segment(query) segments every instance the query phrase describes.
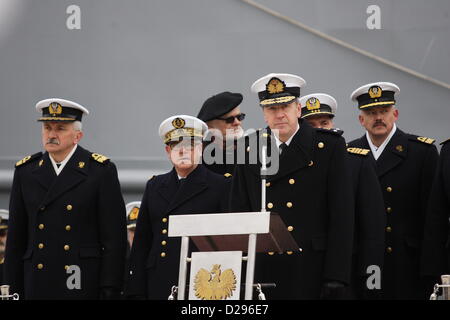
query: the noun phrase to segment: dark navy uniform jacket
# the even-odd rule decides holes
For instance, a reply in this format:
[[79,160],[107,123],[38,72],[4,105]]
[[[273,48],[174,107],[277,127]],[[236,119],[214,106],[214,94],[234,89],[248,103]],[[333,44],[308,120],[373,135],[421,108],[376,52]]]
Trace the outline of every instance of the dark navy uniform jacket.
[[[376,169],[383,195],[386,218],[385,234],[386,240],[385,256],[381,282],[382,290],[382,298],[387,299],[417,299],[426,297],[426,293],[420,286],[420,256],[428,199],[435,172],[438,156],[437,149],[433,144],[434,140],[405,133],[398,128],[381,155],[376,162]],[[360,138],[349,143],[349,147],[356,147],[370,149],[366,134]]]
[[[57,176],[47,153],[38,153],[17,163],[11,192],[9,230],[7,242],[5,265],[5,283],[11,286],[10,293],[19,293],[22,299],[95,299],[99,298],[101,288],[113,288],[120,290],[123,284],[124,261],[126,244],[126,232],[125,207],[115,165],[105,157],[88,151],[79,146],[59,175]],[[80,289],[69,289],[68,279],[72,274],[67,272],[69,266],[77,266],[80,272]]]
[[376,166],[375,161],[371,154],[370,150],[358,148],[348,148],[348,157],[352,180],[352,184],[355,204],[355,226],[354,249],[354,257],[352,275],[352,280],[353,298],[366,298],[375,297],[374,293],[378,293],[378,290],[373,292],[368,289],[366,281],[368,277],[373,274],[372,268],[368,271],[368,267],[375,266],[382,270],[384,258],[385,233],[386,217],[384,211],[383,197],[376,172]]
[[[129,297],[135,296],[144,297],[149,299],[166,300],[171,292],[171,287],[178,285],[179,262],[180,256],[181,238],[168,238],[169,215],[211,213],[227,212],[229,188],[229,181],[223,175],[219,175],[208,170],[203,165],[199,165],[187,178],[179,181],[175,169],[165,174],[154,177],[148,181],[142,200],[139,214],[130,258],[129,277],[125,293]],[[195,246],[191,243],[190,248],[195,251]]]
[[[320,297],[323,283],[329,281],[338,281],[346,284],[350,283],[350,275],[352,255],[354,213],[351,181],[347,159],[347,153],[344,139],[338,134],[330,130],[314,129],[305,120],[299,120],[300,127],[289,145],[281,154],[279,171],[275,174],[267,177],[266,210],[278,213],[302,251],[278,253],[272,252],[257,254],[255,274],[255,282],[275,282],[277,287],[267,292],[269,299],[316,299]],[[261,205],[261,189],[260,164],[250,164],[237,165],[233,178],[230,205],[233,212],[260,211]],[[276,143],[272,137],[268,143]],[[256,134],[266,135],[258,131]],[[247,139],[252,140],[251,134]]]
[[444,274],[449,274],[450,270],[450,230],[449,226],[450,212],[450,139],[443,142],[435,178],[430,196],[426,225],[424,238],[422,262],[422,273],[427,276],[435,276],[439,277]]

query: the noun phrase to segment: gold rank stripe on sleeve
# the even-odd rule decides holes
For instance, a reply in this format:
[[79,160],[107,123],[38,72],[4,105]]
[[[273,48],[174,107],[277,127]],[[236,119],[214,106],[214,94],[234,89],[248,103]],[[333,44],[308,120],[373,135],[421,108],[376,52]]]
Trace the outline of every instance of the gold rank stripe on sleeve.
[[354,154],[363,155],[365,156],[369,154],[370,150],[368,149],[357,148],[351,147],[352,148],[347,148],[347,151],[350,153]]
[[431,138],[425,137],[417,137],[417,140],[424,143],[429,144],[433,144],[435,141],[436,140]]
[[103,164],[106,163],[110,159],[105,156],[97,153],[93,153],[92,156],[93,159],[98,162]]

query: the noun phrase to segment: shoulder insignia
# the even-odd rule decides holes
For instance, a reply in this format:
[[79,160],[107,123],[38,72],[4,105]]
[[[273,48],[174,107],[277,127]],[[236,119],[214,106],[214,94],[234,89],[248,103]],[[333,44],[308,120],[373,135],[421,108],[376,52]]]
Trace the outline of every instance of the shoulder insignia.
[[16,162],[15,166],[16,168],[23,165],[24,164],[41,156],[42,156],[42,152],[38,152],[38,153],[28,156],[17,162]]
[[228,173],[226,173],[223,175],[227,178],[232,177],[232,174]]
[[100,163],[105,164],[109,162],[109,158],[106,157],[106,156],[96,153],[92,153],[91,157],[96,161]]
[[417,137],[417,140],[426,144],[433,144],[435,141],[435,139],[424,137]]
[[353,154],[364,155],[364,156],[368,155],[370,151],[369,149],[365,149],[352,147],[351,148],[347,148],[347,150],[348,152]]
[[337,136],[342,136],[343,132],[342,130],[336,129],[335,128],[331,129],[320,128],[316,128],[317,131],[326,133],[333,134]]
[[443,145],[449,142],[450,142],[450,139],[448,139],[440,143],[440,145]]

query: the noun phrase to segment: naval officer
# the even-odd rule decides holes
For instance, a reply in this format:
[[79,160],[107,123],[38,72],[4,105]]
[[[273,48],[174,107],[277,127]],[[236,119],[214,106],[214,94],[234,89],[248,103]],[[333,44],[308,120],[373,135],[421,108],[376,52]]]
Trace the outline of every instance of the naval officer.
[[79,143],[83,137],[81,121],[83,116],[90,112],[77,102],[56,98],[39,101],[35,107],[41,114],[38,120],[42,123],[42,143],[45,150],[26,157],[16,163],[9,209],[10,215],[5,264],[5,283],[11,286],[10,292],[20,294],[21,299],[112,299],[119,298],[123,283],[126,241],[125,207],[115,165],[107,157],[84,149]]
[[[169,172],[161,175],[155,176],[148,181],[141,203],[134,240],[130,256],[126,294],[129,299],[139,299],[166,300],[171,293],[171,288],[178,284],[179,265],[181,242],[180,238],[168,238],[169,215],[227,212],[229,185],[229,180],[225,177],[208,170],[201,162],[203,142],[203,137],[207,129],[207,125],[197,118],[186,115],[177,115],[168,118],[161,123],[159,130],[159,134],[165,146],[165,151],[174,168]],[[191,248],[196,248],[192,243]]]
[[[261,153],[260,147],[264,142],[255,145],[254,141],[263,141],[266,137],[271,159],[267,179],[266,209],[279,214],[302,251],[272,252],[257,255],[254,282],[276,282],[276,288],[266,293],[270,299],[304,299],[337,298],[350,281],[353,232],[353,205],[345,142],[339,134],[330,130],[314,129],[305,120],[301,119],[301,107],[298,101],[301,87],[306,83],[301,77],[290,74],[273,73],[265,76],[254,82],[250,90],[259,96],[259,104],[268,128],[251,134],[244,138],[248,144],[246,151],[250,154],[248,163],[237,165],[233,177],[230,204],[232,212],[259,211],[261,207],[261,161],[251,162],[251,152]],[[262,140],[254,137],[261,136]]]
[[356,102],[360,111],[359,120],[361,125],[366,131],[363,136],[349,143],[349,147],[353,147],[371,150],[370,156],[376,161],[376,169],[383,195],[384,207],[386,218],[385,235],[386,239],[384,263],[381,282],[382,299],[422,299],[428,297],[430,288],[425,288],[420,275],[420,262],[421,250],[428,200],[434,176],[438,158],[437,150],[434,144],[434,139],[407,133],[399,129],[396,124],[399,116],[399,110],[396,105],[396,95],[401,91],[396,84],[388,82],[377,82],[364,85],[355,90],[351,95],[351,99]]

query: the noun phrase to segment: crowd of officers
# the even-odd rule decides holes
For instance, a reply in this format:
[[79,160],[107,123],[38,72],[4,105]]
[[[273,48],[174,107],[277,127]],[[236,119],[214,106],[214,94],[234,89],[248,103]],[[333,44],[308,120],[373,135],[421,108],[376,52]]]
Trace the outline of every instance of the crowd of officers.
[[[79,144],[83,136],[81,120],[90,111],[76,102],[56,98],[39,101],[35,107],[41,113],[43,151],[29,156],[16,163],[9,210],[0,212],[0,283],[10,285],[10,293],[18,293],[22,299],[167,299],[178,279],[180,238],[168,238],[168,220],[170,215],[208,213],[261,211],[261,153],[252,163],[249,156],[239,157],[238,143],[243,143],[245,154],[261,147],[262,141],[278,158],[276,171],[266,177],[266,209],[279,214],[301,251],[257,253],[254,279],[255,283],[275,283],[276,287],[266,291],[266,297],[273,299],[427,299],[441,274],[449,274],[450,256],[450,140],[443,141],[440,157],[433,139],[404,132],[396,126],[399,115],[395,99],[400,90],[397,85],[387,82],[370,83],[357,89],[350,96],[360,110],[359,121],[365,132],[361,137],[347,143],[342,136],[343,131],[334,127],[333,121],[337,113],[337,101],[331,96],[322,92],[301,97],[300,91],[305,81],[297,75],[271,73],[255,81],[251,89],[258,97],[267,128],[244,134],[242,123],[245,117],[240,108],[243,97],[240,93],[223,92],[206,99],[197,116],[176,115],[162,121],[159,131],[167,156],[173,167],[171,171],[148,179],[141,202],[124,203],[115,165],[106,156],[83,149]],[[78,286],[67,285],[73,270],[70,266],[77,266],[81,272]]]

